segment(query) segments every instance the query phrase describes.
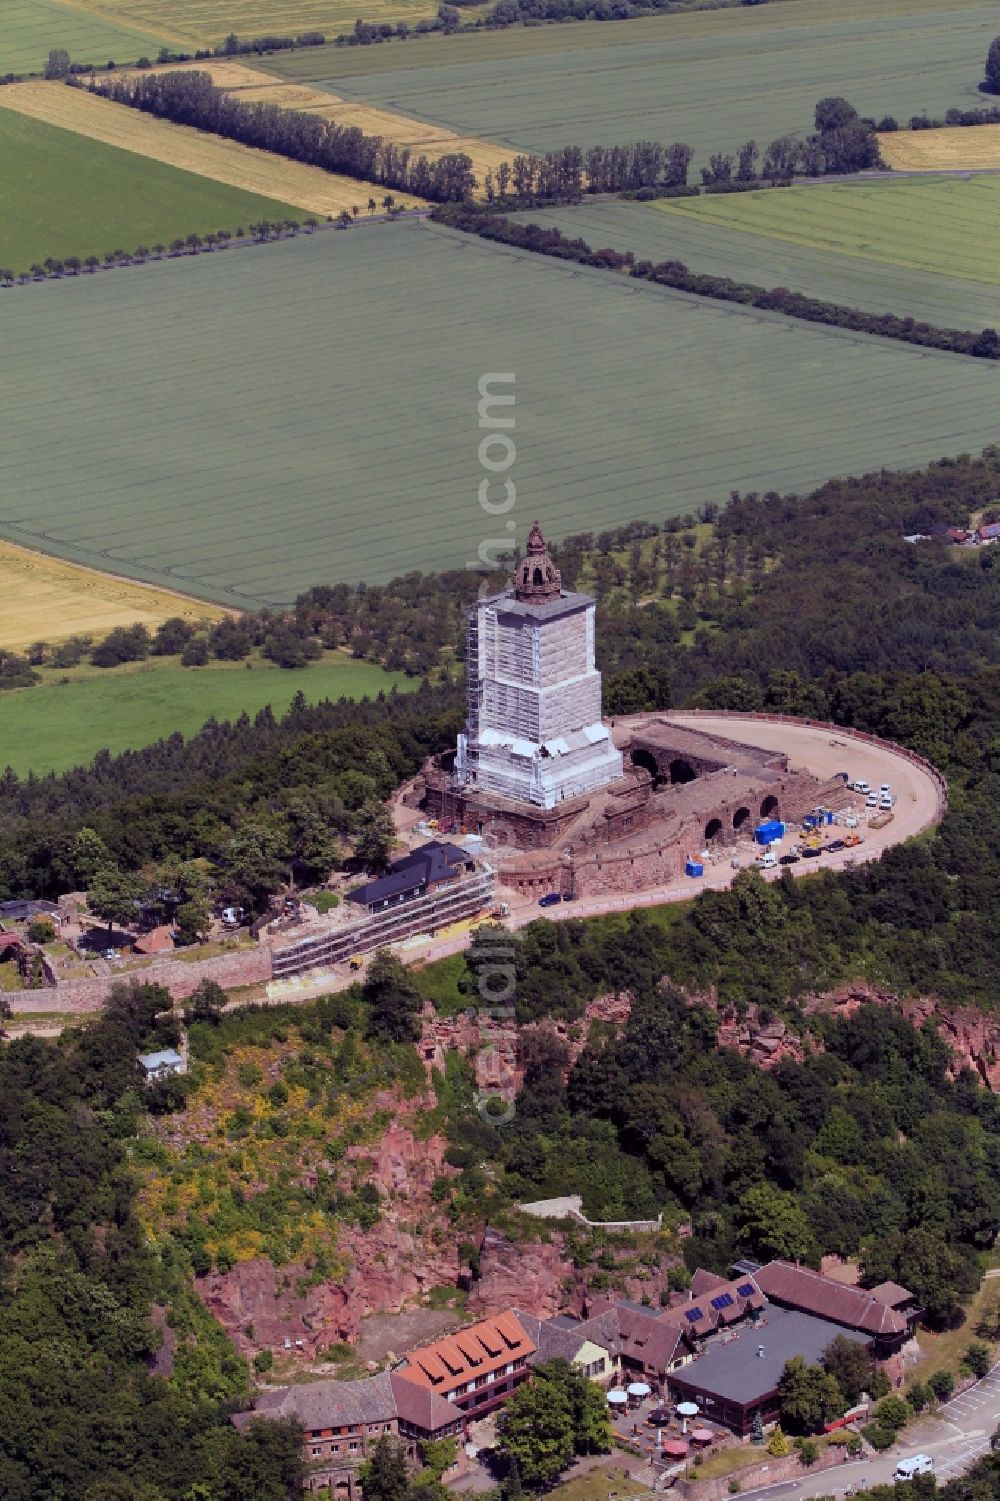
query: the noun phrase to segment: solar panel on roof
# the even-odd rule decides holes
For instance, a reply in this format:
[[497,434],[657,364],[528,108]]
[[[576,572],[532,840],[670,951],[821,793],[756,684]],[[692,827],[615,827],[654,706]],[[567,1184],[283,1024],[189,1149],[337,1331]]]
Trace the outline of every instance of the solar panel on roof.
[[741,1296],[745,1297],[750,1296],[754,1293],[754,1287],[752,1283],[746,1282],[737,1286],[737,1293]]
[[685,1316],[688,1321],[692,1323],[697,1322],[705,1316],[699,1306],[685,1311]]
[[732,1295],[727,1292],[712,1299],[710,1304],[717,1310],[721,1310],[732,1305],[733,1301]]

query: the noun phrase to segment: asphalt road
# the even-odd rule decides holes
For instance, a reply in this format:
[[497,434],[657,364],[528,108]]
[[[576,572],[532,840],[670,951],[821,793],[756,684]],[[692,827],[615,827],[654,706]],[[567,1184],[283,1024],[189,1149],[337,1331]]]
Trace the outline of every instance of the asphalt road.
[[927,1452],[934,1460],[936,1477],[941,1484],[971,1467],[989,1449],[991,1436],[1000,1422],[1000,1366],[998,1362],[982,1381],[938,1410],[934,1415],[920,1419],[907,1430],[902,1440],[885,1456],[848,1463],[796,1481],[770,1485],[766,1483],[766,1457],[762,1465],[761,1484],[754,1489],[743,1489],[742,1498],[775,1498],[785,1495],[804,1501],[808,1498],[831,1494],[843,1497],[851,1486],[856,1490],[882,1484],[891,1484],[894,1470],[900,1459]]

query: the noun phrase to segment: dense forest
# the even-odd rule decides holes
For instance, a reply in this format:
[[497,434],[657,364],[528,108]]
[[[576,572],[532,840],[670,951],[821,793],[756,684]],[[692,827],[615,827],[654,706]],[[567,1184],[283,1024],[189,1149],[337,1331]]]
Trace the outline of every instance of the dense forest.
[[[565,1046],[542,1026],[521,1034],[526,1076],[510,1123],[497,1132],[457,1105],[451,1117],[452,1160],[464,1167],[487,1154],[503,1166],[502,1195],[515,1201],[579,1192],[592,1218],[692,1217],[696,1235],[684,1244],[688,1263],[724,1270],[736,1254],[786,1256],[816,1264],[821,1254],[859,1255],[871,1284],[891,1276],[913,1287],[932,1320],[945,1322],[980,1279],[978,1253],[990,1247],[1000,1226],[1000,1103],[972,1072],[949,1083],[947,1050],[931,1025],[918,1029],[891,1008],[865,1004],[848,1019],[815,1012],[806,1017],[781,996],[803,979],[794,958],[804,943],[832,963],[830,979],[852,962],[817,934],[811,921],[817,901],[812,881],[770,888],[754,873],[717,901],[702,897],[673,929],[640,914],[612,924],[537,924],[517,943],[515,1004],[521,1016],[577,1015],[588,993],[626,986],[635,998],[631,1018],[616,1036],[598,1029],[563,1081]],[[753,989],[755,950],[763,951],[758,973],[774,962],[773,1005],[759,1004],[764,1020],[780,1013],[806,1042],[804,1061],[784,1060],[768,1074],[736,1052],[714,1049],[717,1014],[662,979],[665,972],[698,991],[713,976],[712,950],[725,947],[722,969],[734,991],[742,968]]]
[[[150,1254],[138,1224],[128,1153],[143,1108],[134,1060],[139,1047],[161,1040],[157,1015],[170,1000],[151,986],[121,992],[100,1020],[53,1043],[27,1038],[0,1049],[0,1361],[0,1494],[8,1501],[281,1501],[295,1494],[301,1463],[299,1435],[286,1425],[254,1424],[242,1437],[228,1421],[228,1413],[246,1405],[247,1368],[173,1265]],[[174,1347],[158,1373],[157,1355]]]

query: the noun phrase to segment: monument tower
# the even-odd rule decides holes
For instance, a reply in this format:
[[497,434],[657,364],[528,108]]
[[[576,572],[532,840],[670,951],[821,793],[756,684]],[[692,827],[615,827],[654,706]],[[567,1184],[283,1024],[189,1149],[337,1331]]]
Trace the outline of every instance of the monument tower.
[[459,736],[454,780],[458,786],[551,810],[560,802],[596,791],[623,774],[623,760],[601,718],[601,677],[594,664],[595,602],[590,595],[562,590],[560,574],[550,557],[539,523],[534,522],[510,588],[477,601],[469,608],[467,630],[467,720],[465,733]]

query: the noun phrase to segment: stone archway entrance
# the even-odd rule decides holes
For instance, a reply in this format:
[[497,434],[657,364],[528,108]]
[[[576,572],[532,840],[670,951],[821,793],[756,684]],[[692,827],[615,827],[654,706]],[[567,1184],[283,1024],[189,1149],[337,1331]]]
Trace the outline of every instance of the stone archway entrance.
[[732,821],[732,826],[735,831],[740,831],[750,820],[751,816],[749,807],[743,806],[735,811]]
[[775,817],[778,813],[779,807],[779,801],[776,795],[768,795],[762,801],[760,807],[760,816],[763,818]]
[[721,837],[723,830],[723,824],[720,818],[715,817],[709,820],[705,827],[704,835],[705,843],[709,844],[717,840]]
[[669,763],[669,780],[672,785],[683,785],[696,779],[697,773],[689,761],[677,757]]
[[650,774],[654,788],[659,786],[663,780],[658,763],[650,751],[640,748],[632,749],[630,758],[633,768],[646,770]]

